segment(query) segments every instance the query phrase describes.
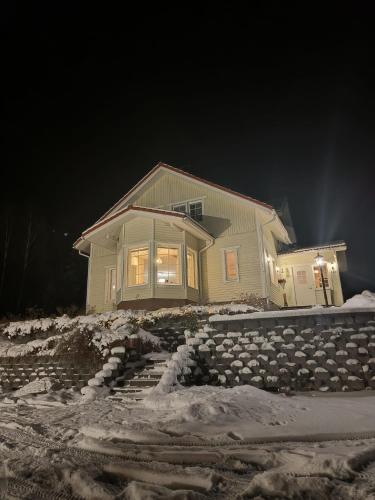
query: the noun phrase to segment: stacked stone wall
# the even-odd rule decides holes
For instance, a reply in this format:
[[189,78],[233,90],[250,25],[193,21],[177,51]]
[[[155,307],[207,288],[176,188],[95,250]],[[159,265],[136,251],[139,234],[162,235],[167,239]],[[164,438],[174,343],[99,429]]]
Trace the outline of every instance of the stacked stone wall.
[[24,356],[20,358],[0,358],[0,387],[5,391],[17,389],[35,380],[47,377],[58,383],[63,387],[68,388],[75,387],[79,389],[86,385],[89,379],[93,377],[98,368],[96,360],[87,358],[77,363],[77,356],[72,353],[71,355],[57,356]]
[[196,333],[186,332],[187,343],[194,347],[198,361],[202,383],[219,384],[229,387],[236,385],[249,384],[264,389],[283,392],[316,390],[325,391],[352,391],[366,389],[375,389],[375,312],[359,312],[357,313],[335,313],[320,315],[314,314],[288,317],[284,315],[258,319],[241,319],[219,318],[207,324]]

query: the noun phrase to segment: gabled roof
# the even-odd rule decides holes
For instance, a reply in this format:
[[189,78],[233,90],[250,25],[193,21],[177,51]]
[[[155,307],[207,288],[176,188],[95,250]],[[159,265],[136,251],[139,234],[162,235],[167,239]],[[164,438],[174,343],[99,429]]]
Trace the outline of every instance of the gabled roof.
[[229,188],[227,188],[184,171],[178,168],[174,167],[162,162],[158,162],[155,167],[148,172],[134,187],[127,192],[124,196],[99,219],[98,222],[104,219],[110,214],[128,201],[130,197],[136,193],[140,188],[160,171],[165,170],[182,176],[199,183],[207,185],[214,189],[222,191],[230,195],[252,203],[262,208],[272,212],[274,211],[273,206],[255,199],[251,197],[237,192]]

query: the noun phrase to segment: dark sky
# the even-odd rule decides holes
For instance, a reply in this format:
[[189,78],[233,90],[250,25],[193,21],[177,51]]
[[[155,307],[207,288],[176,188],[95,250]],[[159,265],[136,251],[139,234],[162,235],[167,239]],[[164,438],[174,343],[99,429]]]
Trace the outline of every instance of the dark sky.
[[[374,19],[368,2],[339,3],[329,12],[325,3],[296,3],[264,2],[246,12],[231,8],[167,8],[159,5],[152,10],[144,3],[137,12],[65,2],[58,7],[52,3],[27,6],[3,5],[0,18],[2,57],[1,62],[1,210],[17,214],[13,243],[21,253],[25,229],[21,218],[32,211],[34,219],[43,218],[43,249],[47,253],[51,234],[66,266],[78,266],[80,285],[69,298],[69,285],[61,293],[61,302],[83,300],[85,264],[69,251],[72,243],[82,230],[94,221],[160,160],[265,201],[287,195],[300,245],[343,239],[348,243],[349,272],[344,277],[346,294],[375,287],[375,171],[375,120],[373,31]],[[42,281],[25,301],[43,306]]]

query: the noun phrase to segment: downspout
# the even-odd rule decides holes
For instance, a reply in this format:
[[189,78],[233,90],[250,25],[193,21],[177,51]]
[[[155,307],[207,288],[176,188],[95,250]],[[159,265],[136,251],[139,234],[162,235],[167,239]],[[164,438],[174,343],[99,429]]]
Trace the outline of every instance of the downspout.
[[202,303],[203,286],[202,275],[202,262],[201,257],[203,253],[204,252],[210,248],[214,244],[214,240],[212,239],[206,246],[199,250],[198,255],[198,259],[199,287],[199,291],[200,303]]

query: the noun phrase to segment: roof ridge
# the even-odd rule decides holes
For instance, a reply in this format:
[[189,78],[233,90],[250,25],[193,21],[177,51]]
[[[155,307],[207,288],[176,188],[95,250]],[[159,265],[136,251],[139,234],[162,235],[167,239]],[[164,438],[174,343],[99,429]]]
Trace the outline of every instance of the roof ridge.
[[275,210],[272,206],[267,203],[263,202],[251,197],[210,181],[168,164],[158,160],[158,163],[148,172],[126,193],[106,212],[96,221],[99,222],[103,220],[107,215],[118,207],[127,197],[153,174],[159,169],[164,168],[173,172],[183,175],[192,179],[228,193],[254,203],[270,210]]

